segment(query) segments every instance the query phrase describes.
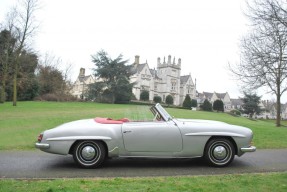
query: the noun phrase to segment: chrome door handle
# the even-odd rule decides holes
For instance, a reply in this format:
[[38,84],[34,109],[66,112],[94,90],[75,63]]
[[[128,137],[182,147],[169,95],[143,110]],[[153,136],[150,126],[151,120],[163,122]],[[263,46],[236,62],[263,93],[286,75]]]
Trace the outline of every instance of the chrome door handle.
[[122,132],[124,133],[128,133],[133,132],[129,130],[125,130],[125,131]]

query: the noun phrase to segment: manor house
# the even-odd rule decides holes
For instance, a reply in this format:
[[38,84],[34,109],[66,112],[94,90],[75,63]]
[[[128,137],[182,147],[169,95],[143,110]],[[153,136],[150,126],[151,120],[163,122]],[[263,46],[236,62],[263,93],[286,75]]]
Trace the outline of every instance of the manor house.
[[149,100],[153,100],[154,96],[160,96],[162,99],[162,101],[165,101],[166,96],[171,95],[174,100],[174,105],[182,105],[186,95],[189,94],[191,98],[196,98],[196,85],[193,81],[190,74],[188,75],[181,76],[181,60],[180,58],[176,61],[174,57],[172,61],[171,55],[169,55],[166,62],[165,56],[162,62],[161,58],[157,58],[157,68],[151,69],[147,62],[143,63],[140,63],[140,56],[135,56],[135,60],[133,64],[133,74],[130,79],[132,83],[136,83],[133,88],[133,93],[138,100],[140,99],[140,95],[143,90],[149,91]]
[[[152,101],[155,96],[160,96],[164,102],[167,95],[171,95],[174,100],[174,105],[182,105],[186,95],[189,94],[192,99],[196,98],[196,85],[193,81],[190,74],[188,75],[181,76],[181,59],[179,58],[176,63],[175,57],[173,60],[169,54],[166,61],[165,56],[162,62],[161,58],[157,58],[157,68],[151,69],[147,62],[143,63],[140,63],[140,56],[135,56],[135,60],[132,66],[132,76],[130,77],[130,81],[135,84],[132,91],[135,96],[139,101],[141,92],[145,90],[149,92],[149,100]],[[83,98],[83,95],[87,88],[89,84],[96,82],[92,75],[86,76],[85,73],[85,69],[81,68],[78,78],[74,84],[71,93],[75,96],[79,98]]]

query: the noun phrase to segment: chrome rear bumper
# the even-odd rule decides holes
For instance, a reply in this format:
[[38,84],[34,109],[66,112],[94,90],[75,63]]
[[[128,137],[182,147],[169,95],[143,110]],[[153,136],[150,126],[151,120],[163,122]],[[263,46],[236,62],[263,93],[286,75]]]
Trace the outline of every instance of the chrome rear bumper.
[[241,152],[255,152],[256,151],[256,147],[255,146],[252,146],[248,147],[243,147],[241,148]]
[[45,143],[35,143],[35,147],[39,149],[47,149],[51,146],[49,144]]

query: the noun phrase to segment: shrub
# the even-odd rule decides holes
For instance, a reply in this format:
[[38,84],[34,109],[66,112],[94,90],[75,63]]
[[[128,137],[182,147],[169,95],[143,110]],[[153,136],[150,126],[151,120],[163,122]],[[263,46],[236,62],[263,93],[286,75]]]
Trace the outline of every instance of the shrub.
[[149,92],[147,90],[143,90],[140,95],[140,100],[144,101],[148,101],[149,99]]
[[191,107],[197,107],[197,100],[193,99],[191,101]]
[[232,110],[229,112],[237,116],[241,116],[241,112],[238,110],[234,110],[236,109]]
[[162,99],[160,96],[154,96],[153,101],[156,103],[161,103]]
[[174,103],[173,98],[171,95],[168,95],[166,98],[166,99],[165,103],[169,105],[173,105],[173,101]]

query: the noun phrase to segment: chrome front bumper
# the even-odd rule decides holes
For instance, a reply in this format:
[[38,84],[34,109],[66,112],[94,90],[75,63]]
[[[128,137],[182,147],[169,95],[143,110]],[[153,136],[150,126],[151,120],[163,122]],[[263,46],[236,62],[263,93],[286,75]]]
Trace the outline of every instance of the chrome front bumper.
[[47,149],[51,146],[49,144],[45,143],[35,143],[35,147],[39,149]]
[[248,147],[243,147],[241,148],[241,152],[255,152],[256,151],[256,147],[255,146],[252,146]]

